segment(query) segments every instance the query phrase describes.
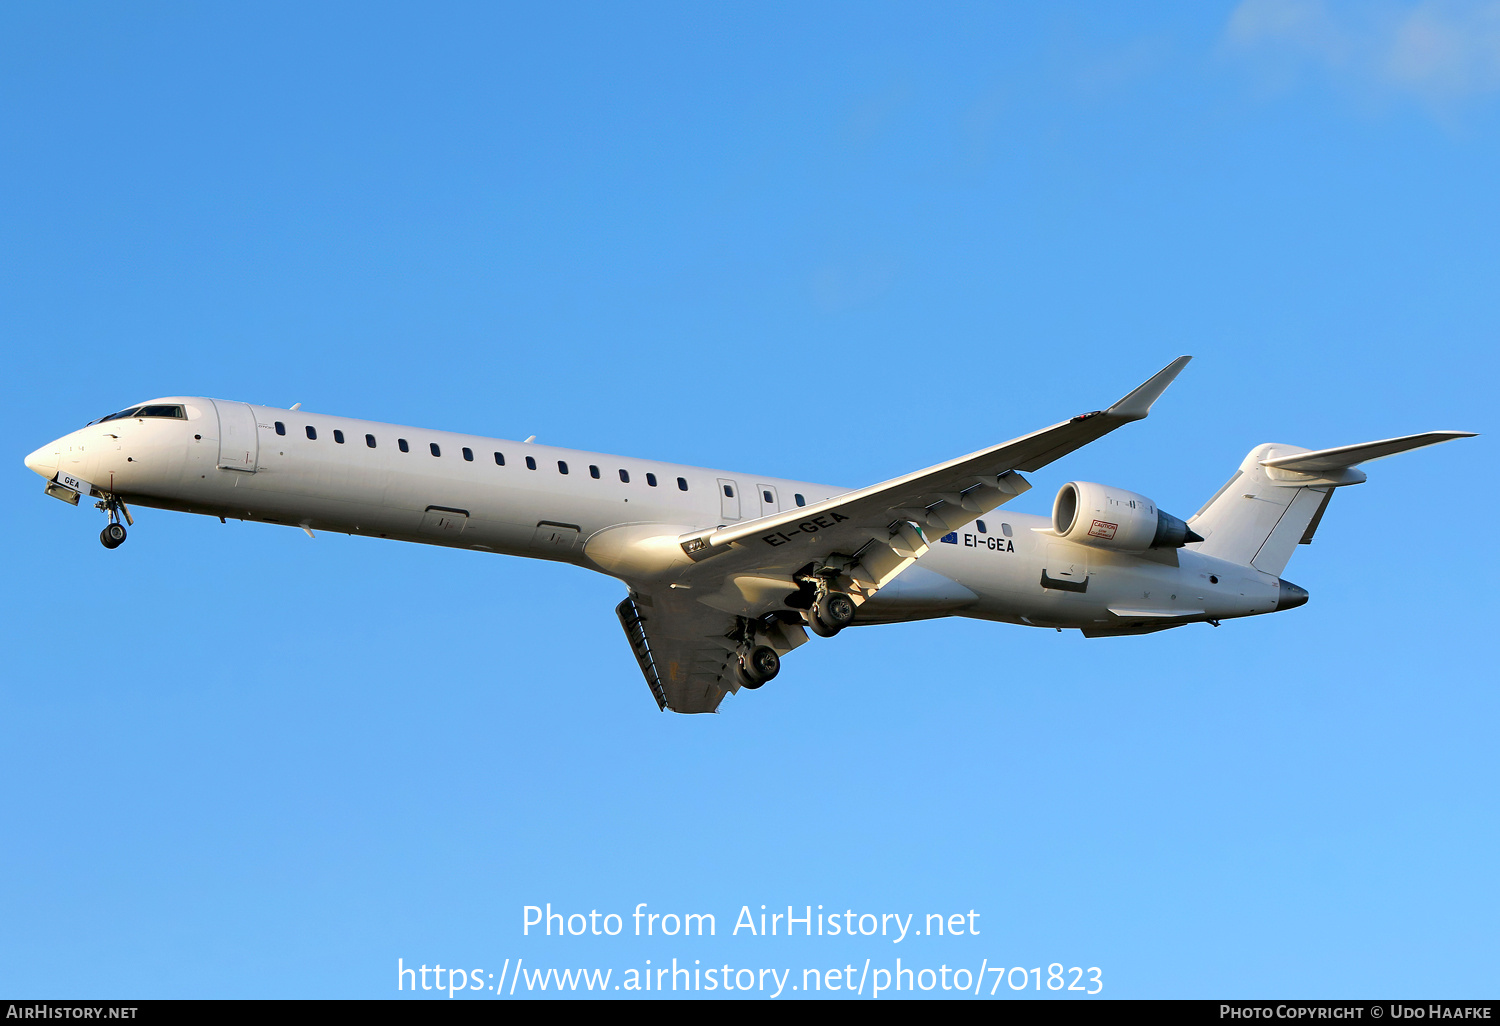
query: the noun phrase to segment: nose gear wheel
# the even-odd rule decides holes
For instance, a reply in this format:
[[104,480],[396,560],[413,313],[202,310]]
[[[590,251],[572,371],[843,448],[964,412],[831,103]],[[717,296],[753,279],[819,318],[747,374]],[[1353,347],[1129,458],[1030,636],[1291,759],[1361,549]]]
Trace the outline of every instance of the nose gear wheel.
[[115,549],[126,540],[127,533],[126,528],[120,521],[122,516],[127,523],[133,523],[130,513],[122,500],[110,493],[94,505],[108,515],[109,522],[100,534],[100,541],[108,549]]

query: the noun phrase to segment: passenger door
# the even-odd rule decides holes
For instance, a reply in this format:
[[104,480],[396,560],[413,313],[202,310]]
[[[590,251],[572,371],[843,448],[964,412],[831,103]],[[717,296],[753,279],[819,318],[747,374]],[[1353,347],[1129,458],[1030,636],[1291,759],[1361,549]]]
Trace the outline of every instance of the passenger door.
[[214,400],[219,422],[219,454],[217,467],[253,473],[258,468],[258,434],[255,415],[249,404]]

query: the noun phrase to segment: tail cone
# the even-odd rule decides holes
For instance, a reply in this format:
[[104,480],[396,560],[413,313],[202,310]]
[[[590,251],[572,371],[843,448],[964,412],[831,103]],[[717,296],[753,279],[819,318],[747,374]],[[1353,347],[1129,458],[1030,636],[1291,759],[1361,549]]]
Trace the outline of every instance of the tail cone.
[[1279,593],[1275,611],[1293,608],[1303,605],[1308,601],[1309,595],[1308,591],[1283,579],[1279,579]]

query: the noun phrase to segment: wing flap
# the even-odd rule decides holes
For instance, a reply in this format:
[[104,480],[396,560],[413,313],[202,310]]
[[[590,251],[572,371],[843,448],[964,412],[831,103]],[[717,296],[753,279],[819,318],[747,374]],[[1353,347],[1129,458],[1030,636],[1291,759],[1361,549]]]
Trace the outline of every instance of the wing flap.
[[734,646],[724,646],[724,638],[713,636],[715,626],[734,627],[734,618],[716,614],[696,604],[686,610],[687,615],[664,612],[654,599],[637,602],[633,593],[615,608],[647,684],[660,709],[684,713],[714,713],[726,693],[737,689],[730,666]]
[[634,601],[628,597],[616,607],[617,615],[653,696],[662,711],[667,708],[667,695],[653,660],[645,630],[644,622]]

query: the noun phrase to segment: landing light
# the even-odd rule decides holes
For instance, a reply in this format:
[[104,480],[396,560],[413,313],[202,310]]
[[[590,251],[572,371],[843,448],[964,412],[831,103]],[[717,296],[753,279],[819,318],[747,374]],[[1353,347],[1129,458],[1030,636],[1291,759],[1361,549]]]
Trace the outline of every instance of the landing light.
[[53,479],[48,481],[44,489],[46,494],[72,505],[78,505],[81,493],[93,489],[90,484],[70,474],[59,472]]
[[50,481],[45,486],[45,491],[48,495],[75,506],[79,505],[80,493],[55,481]]

